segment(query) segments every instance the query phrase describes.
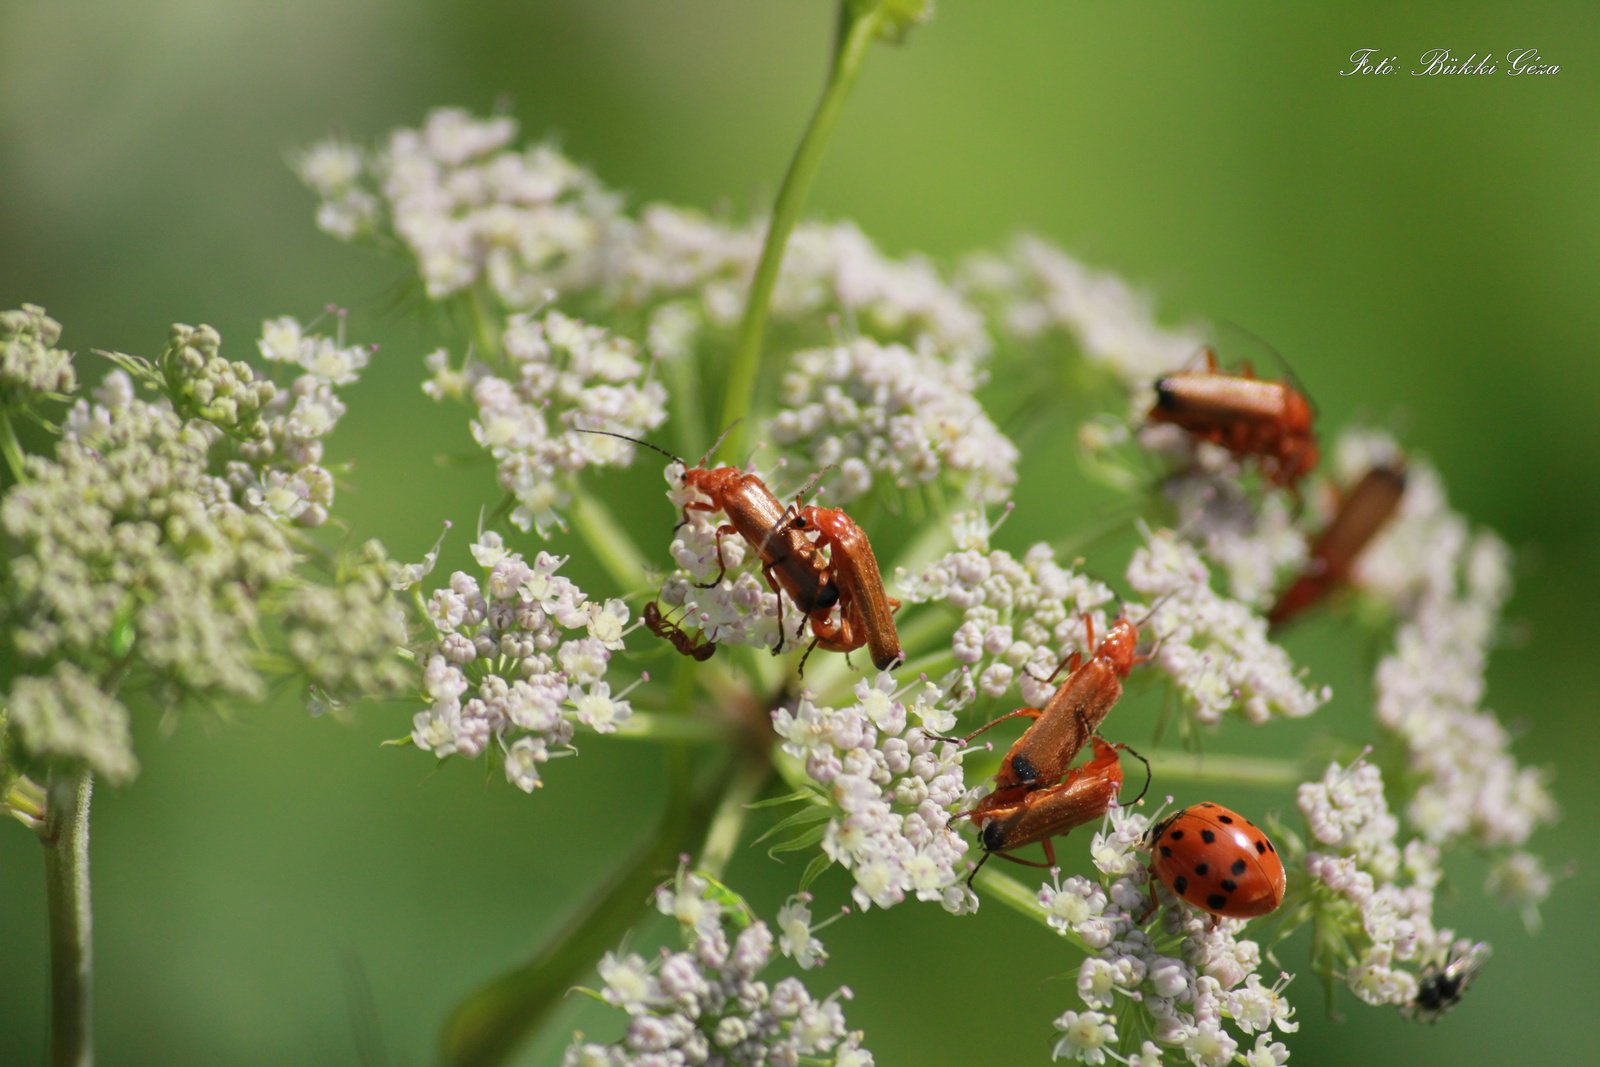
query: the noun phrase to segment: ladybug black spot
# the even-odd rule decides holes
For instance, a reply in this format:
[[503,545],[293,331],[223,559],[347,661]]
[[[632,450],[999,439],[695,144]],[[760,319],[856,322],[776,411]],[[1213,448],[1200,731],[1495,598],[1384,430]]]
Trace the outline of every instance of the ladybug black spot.
[[1167,846],[1163,845],[1158,847],[1162,858],[1170,858],[1172,854],[1171,849]]
[[1231,873],[1235,876],[1241,875],[1245,872],[1247,865],[1243,859],[1237,859],[1231,866]]
[[1267,844],[1267,848],[1271,851],[1275,853],[1275,848],[1270,841]]
[[1173,879],[1173,888],[1177,894],[1181,895],[1186,892],[1187,886],[1187,877],[1180,875]]
[[1267,847],[1263,841],[1259,840],[1255,842],[1255,847],[1258,853],[1265,854]]
[[1222,815],[1218,817],[1220,822],[1227,824],[1232,824],[1234,820],[1230,816]]
[[1221,882],[1221,886],[1224,891],[1229,893],[1234,892],[1237,888],[1236,882],[1231,879],[1226,879]]
[[1213,894],[1207,897],[1207,906],[1213,909],[1220,909],[1227,905],[1227,898],[1220,894]]
[[1184,831],[1180,830],[1174,830],[1169,835],[1169,839],[1174,841],[1181,840],[1184,835]]
[[1216,839],[1214,832],[1210,830],[1202,830],[1201,833],[1202,840],[1207,844],[1214,843]]
[[1209,868],[1207,863],[1202,862],[1196,866],[1194,872],[1196,876],[1203,877],[1208,874]]
[[1216,806],[1212,803],[1208,802],[1203,802],[1198,806],[1205,808],[1210,808]]

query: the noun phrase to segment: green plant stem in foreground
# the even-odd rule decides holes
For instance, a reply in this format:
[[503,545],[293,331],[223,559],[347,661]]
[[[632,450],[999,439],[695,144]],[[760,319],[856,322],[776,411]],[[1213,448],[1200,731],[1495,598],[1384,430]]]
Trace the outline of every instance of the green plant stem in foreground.
[[86,768],[51,770],[47,784],[47,807],[39,835],[45,851],[45,870],[51,958],[50,1014],[51,1018],[49,1063],[56,1067],[85,1067],[93,1063],[91,911],[88,840],[93,773]]
[[560,1003],[571,987],[636,923],[649,904],[651,889],[670,876],[679,856],[701,845],[730,799],[750,787],[743,784],[752,771],[749,766],[725,765],[711,789],[695,791],[689,753],[683,744],[667,747],[671,785],[668,807],[655,834],[626,867],[576,915],[565,921],[562,932],[532,959],[475,990],[446,1020],[441,1039],[440,1061],[452,1067],[488,1067],[509,1062],[529,1033]]
[[1183,752],[1142,750],[1141,754],[1149,761],[1154,775],[1159,780],[1173,779],[1198,782],[1214,782],[1262,787],[1294,786],[1316,776],[1316,771],[1299,761],[1252,757]]
[[834,127],[858,75],[867,52],[882,23],[882,11],[876,3],[864,12],[849,0],[841,0],[840,27],[827,84],[780,187],[751,286],[731,363],[722,413],[722,427],[733,426],[723,446],[723,454],[743,462],[746,422],[751,411],[771,297],[779,274],[788,239],[798,219]]
[[713,818],[702,848],[697,868],[721,881],[736,847],[751,805],[757,798],[772,772],[771,764],[764,760],[747,760],[739,766]]
[[14,483],[21,483],[27,480],[25,471],[23,450],[17,437],[9,412],[0,412],[0,453],[3,457]]

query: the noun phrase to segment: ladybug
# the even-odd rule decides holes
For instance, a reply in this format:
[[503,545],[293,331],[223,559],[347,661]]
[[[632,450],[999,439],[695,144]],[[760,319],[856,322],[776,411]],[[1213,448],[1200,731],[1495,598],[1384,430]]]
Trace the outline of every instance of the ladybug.
[[1483,943],[1472,945],[1465,941],[1459,941],[1450,948],[1443,966],[1430,963],[1425,965],[1419,978],[1418,990],[1412,1001],[1401,1007],[1403,1016],[1432,1024],[1456,1004],[1486,962],[1490,954],[1490,947]]
[[1283,900],[1286,884],[1284,867],[1270,839],[1246,818],[1219,805],[1207,802],[1190,807],[1153,826],[1147,837],[1154,875],[1178,897],[1215,915],[1232,918],[1252,918],[1273,912]]

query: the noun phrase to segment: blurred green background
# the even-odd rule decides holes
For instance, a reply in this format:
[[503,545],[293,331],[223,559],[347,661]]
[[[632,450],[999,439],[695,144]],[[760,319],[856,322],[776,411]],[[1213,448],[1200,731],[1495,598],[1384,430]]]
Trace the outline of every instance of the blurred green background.
[[[1029,228],[1153,291],[1167,320],[1233,320],[1264,336],[1290,358],[1332,427],[1359,415],[1401,422],[1410,446],[1439,464],[1457,506],[1522,550],[1512,643],[1494,658],[1488,703],[1520,731],[1519,758],[1554,768],[1565,821],[1533,843],[1559,869],[1572,862],[1535,937],[1481,894],[1482,864],[1453,860],[1437,920],[1495,944],[1494,961],[1459,1009],[1431,1030],[1344,999],[1345,1023],[1329,1021],[1309,973],[1290,987],[1302,1024],[1292,1063],[1591,1063],[1599,946],[1589,831],[1597,824],[1600,544],[1600,10],[1591,5],[999,4],[948,1],[903,49],[876,49],[838,131],[811,202],[815,213],[853,218],[887,249],[953,256]],[[330,450],[358,465],[339,511],[404,557],[417,558],[449,517],[464,531],[495,492],[488,468],[442,469],[434,456],[470,449],[463,417],[419,395],[419,357],[442,340],[424,323],[383,310],[399,267],[320,235],[283,153],[333,130],[367,142],[443,103],[486,111],[503,99],[532,136],[555,130],[568,152],[633,199],[745,210],[770,198],[822,78],[833,13],[821,0],[695,2],[11,0],[0,6],[0,307],[38,301],[66,325],[65,345],[155,354],[172,320],[215,324],[235,358],[250,357],[261,318],[352,306],[351,336],[384,344]],[[352,960],[366,973],[390,1063],[427,1063],[442,1014],[468,990],[531,951],[650,828],[658,810],[661,754],[645,745],[600,741],[548,771],[551,787],[528,799],[482,769],[375,746],[408,728],[400,709],[366,709],[354,728],[308,718],[292,695],[224,722],[191,715],[169,737],[140,724],[141,779],[96,797],[93,865],[101,1063],[356,1064],[348,995]],[[883,1064],[1045,1063],[1054,1015],[1073,1005],[1075,961],[1053,935],[996,906],[958,922],[928,904],[834,926],[823,980],[855,987],[848,1015]],[[39,848],[18,825],[0,827],[0,1064],[34,1064],[42,1054],[46,952]],[[1361,725],[1374,649],[1325,618],[1294,632],[1290,649],[1340,694],[1325,716],[1256,734],[1230,723],[1217,749],[1292,754],[1323,728]],[[1063,431],[1025,461],[1018,513],[997,540],[1014,551],[1080,526],[1086,501]],[[1377,47],[1409,70],[1428,47],[1466,54],[1533,46],[1562,68],[1556,77],[1338,77],[1353,49]],[[748,852],[729,875],[769,917],[799,873]],[[609,1037],[616,1021],[573,1002],[525,1061],[555,1063],[573,1024]],[[1256,810],[1293,807],[1288,793],[1215,790],[1215,799]],[[847,883],[834,872],[818,886],[824,911],[841,902]],[[1132,701],[1129,739],[1148,729],[1149,706]],[[1290,945],[1283,966],[1303,971],[1303,947]],[[457,535],[444,562],[466,559]],[[605,585],[577,559],[575,576]]]

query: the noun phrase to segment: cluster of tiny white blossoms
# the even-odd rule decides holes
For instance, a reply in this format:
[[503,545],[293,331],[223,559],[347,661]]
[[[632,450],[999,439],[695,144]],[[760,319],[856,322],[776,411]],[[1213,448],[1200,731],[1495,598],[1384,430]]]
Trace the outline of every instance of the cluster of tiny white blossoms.
[[[572,740],[577,724],[607,734],[633,713],[624,691],[614,695],[605,679],[612,651],[623,648],[629,608],[619,599],[595,604],[570,580],[556,573],[566,559],[541,552],[531,565],[505,547],[498,533],[482,532],[470,551],[486,575],[483,581],[458,570],[447,587],[436,588],[423,606],[433,634],[413,647],[416,662],[421,665],[420,689],[430,708],[415,714],[411,740],[441,758],[455,754],[474,759],[494,741],[502,752],[507,779],[528,793],[542,784],[537,768]],[[416,566],[396,576],[396,587],[407,588],[420,581],[428,568]]]
[[240,445],[241,459],[228,464],[227,479],[250,507],[281,520],[312,527],[325,523],[334,495],[334,478],[321,464],[324,440],[347,410],[334,389],[355,383],[376,347],[343,344],[343,311],[336,338],[308,332],[293,316],[264,321],[257,349],[265,359],[303,370],[287,389],[275,391],[261,409],[256,436]]
[[955,744],[932,739],[955,726],[954,715],[941,704],[941,690],[925,682],[911,683],[918,696],[908,703],[886,671],[873,682],[864,678],[853,687],[857,703],[838,708],[817,704],[804,692],[793,710],[779,707],[771,716],[785,754],[804,762],[805,774],[818,788],[819,800],[834,809],[821,842],[825,855],[850,870],[856,882],[851,894],[860,909],[892,907],[914,893],[920,901],[938,900],[949,912],[960,914],[977,908],[977,896],[961,882],[967,845],[951,824],[953,812],[965,798],[960,752]]
[[[861,1046],[861,1031],[848,1031],[840,1002],[853,996],[846,986],[819,1000],[794,976],[770,984],[757,977],[772,961],[775,938],[766,923],[753,919],[743,901],[706,878],[680,870],[674,882],[657,890],[656,901],[659,911],[677,920],[684,950],[673,953],[663,947],[659,958],[649,963],[637,953],[606,953],[598,968],[604,984],[597,996],[630,1016],[624,1037],[610,1046],[576,1039],[563,1058],[563,1067],[732,1067],[796,1067],[801,1063],[839,1067],[872,1067],[873,1055]],[[806,931],[804,953],[821,953],[821,946]],[[777,940],[785,955],[795,954],[788,935]],[[806,926],[796,913],[789,925]]]
[[[1108,1058],[1137,1067],[1151,1067],[1163,1063],[1163,1047],[1177,1049],[1198,1067],[1220,1067],[1237,1059],[1251,1067],[1278,1067],[1289,1058],[1284,1044],[1271,1040],[1273,1028],[1288,1033],[1299,1028],[1283,992],[1288,975],[1268,986],[1258,973],[1262,957],[1258,943],[1238,937],[1248,922],[1211,916],[1157,887],[1164,906],[1151,922],[1150,872],[1138,848],[1153,820],[1113,805],[1088,852],[1100,873],[1098,882],[1078,875],[1062,879],[1057,871],[1037,894],[1050,926],[1089,953],[1078,971],[1077,992],[1087,1010],[1069,1010],[1054,1022],[1060,1033],[1054,1056],[1098,1065]],[[1139,1051],[1125,1056],[1117,1050],[1119,1027],[1127,1042],[1140,1041]],[[1241,1053],[1239,1039],[1225,1027],[1225,1021],[1255,1044]]]
[[432,111],[422,129],[396,129],[382,149],[371,153],[339,140],[318,143],[299,155],[295,165],[303,181],[319,195],[318,225],[343,240],[393,234],[411,254],[431,299],[444,299],[484,279],[507,308],[524,309],[542,303],[548,290],[591,285],[601,277],[610,221],[616,217],[617,200],[589,173],[546,144],[519,151],[502,151],[516,136],[518,123],[506,116],[480,120],[461,110],[445,108]]
[[[853,223],[805,223],[792,232],[772,298],[771,313],[779,319],[820,319],[832,310],[845,312],[859,330],[886,339],[902,339],[919,351],[936,351],[960,361],[978,361],[988,354],[991,344],[982,314],[945,280],[931,262],[915,255],[899,261],[884,256]],[[618,296],[626,302],[638,303],[662,296],[696,296],[696,315],[724,328],[737,321],[743,310],[744,295],[759,258],[766,226],[764,218],[735,226],[668,205],[645,207],[622,252],[615,255]]]
[[540,318],[520,313],[509,318],[502,336],[506,373],[500,377],[485,363],[470,360],[464,369],[452,369],[446,350],[435,351],[426,361],[434,376],[423,388],[434,399],[470,397],[478,412],[470,427],[476,441],[496,459],[499,483],[519,502],[509,517],[521,530],[536,528],[543,537],[563,523],[558,510],[566,501],[565,476],[593,465],[628,465],[636,447],[616,437],[580,431],[598,429],[637,438],[661,425],[667,417],[665,387],[648,377],[650,362],[640,358],[632,341],[551,310]]
[[[1302,572],[1310,558],[1303,520],[1298,520],[1287,492],[1251,493],[1240,481],[1238,464],[1230,459],[1218,469],[1191,468],[1189,472],[1168,478],[1161,489],[1174,509],[1174,530],[1202,549],[1204,555],[1225,573],[1232,598],[1257,610],[1271,607],[1285,579]],[[1223,452],[1201,442],[1207,452]]]
[[1321,971],[1336,973],[1342,966],[1344,981],[1359,998],[1369,1004],[1411,1006],[1418,996],[1418,972],[1399,965],[1410,964],[1424,975],[1442,966],[1459,947],[1453,931],[1433,926],[1434,892],[1441,879],[1438,846],[1417,837],[1399,846],[1399,820],[1390,813],[1380,771],[1363,760],[1344,768],[1332,763],[1321,780],[1300,785],[1297,801],[1315,847],[1305,855],[1304,867],[1313,880],[1310,903],[1313,922],[1320,926],[1313,943],[1319,946],[1342,943],[1348,948],[1342,959],[1313,960]]
[[1192,359],[1203,342],[1198,332],[1165,330],[1154,322],[1150,300],[1133,290],[1117,275],[1087,267],[1058,248],[1036,237],[1021,237],[1004,256],[984,255],[971,257],[963,269],[963,279],[968,289],[998,306],[998,325],[1006,332],[1026,342],[1054,330],[1067,331],[1087,360],[1108,368],[1134,395],[1134,407],[1141,415],[1153,399],[1153,380]]
[[928,565],[915,575],[897,572],[897,584],[904,598],[915,603],[942,601],[962,614],[952,639],[952,652],[958,666],[940,679],[941,688],[965,702],[978,693],[994,698],[1002,697],[1015,683],[1030,706],[1043,707],[1059,683],[1046,681],[1073,651],[1092,655],[1085,618],[1092,623],[1097,639],[1107,632],[1108,616],[1103,607],[1116,597],[1106,585],[1057,563],[1049,544],[1037,543],[1019,560],[1003,550],[989,550],[987,526],[966,516],[957,519],[958,549]]
[[[298,557],[284,527],[290,516],[255,504],[241,485],[212,471],[235,469],[229,458],[271,440],[278,394],[270,381],[256,379],[249,365],[222,360],[216,330],[179,324],[157,362],[106,352],[118,368],[63,415],[53,454],[24,456],[21,476],[0,501],[0,533],[5,537],[4,613],[13,650],[23,663],[9,698],[9,718],[25,748],[40,757],[83,761],[110,781],[125,782],[137,772],[121,691],[151,691],[171,710],[187,697],[209,700],[260,699],[268,686],[260,670],[266,602],[281,611],[277,628],[293,661],[320,687],[388,695],[397,689],[392,656],[401,630],[388,590],[361,562],[328,584],[296,572]],[[76,387],[75,377],[48,346],[60,335],[60,326],[32,307],[0,317],[13,378],[26,369],[14,361],[32,349],[34,390]],[[135,377],[162,395],[152,402],[135,397]],[[364,553],[370,563],[383,555],[376,543]],[[116,679],[104,693],[96,679]]]
[[663,473],[670,487],[666,495],[674,512],[688,517],[677,529],[669,550],[678,567],[664,578],[658,597],[662,608],[680,612],[679,625],[701,631],[711,641],[778,650],[789,649],[808,640],[802,636],[805,620],[788,596],[781,597],[781,634],[780,638],[780,598],[769,586],[760,572],[759,558],[737,534],[718,535],[718,529],[727,522],[724,512],[684,508],[689,503],[710,503],[705,495],[683,479],[684,467],[672,462]]
[[[1496,638],[1500,611],[1510,591],[1509,550],[1491,531],[1472,532],[1465,518],[1449,508],[1437,472],[1425,461],[1414,459],[1408,464],[1406,489],[1396,517],[1357,561],[1353,579],[1365,590],[1390,602],[1399,616],[1393,651],[1380,662],[1375,675],[1377,721],[1403,741],[1418,782],[1405,810],[1408,822],[1428,841],[1442,846],[1464,837],[1498,854],[1490,876],[1491,889],[1508,902],[1521,905],[1530,923],[1537,921],[1537,905],[1549,892],[1551,880],[1536,857],[1520,849],[1536,829],[1555,820],[1557,810],[1540,769],[1520,766],[1510,751],[1510,736],[1491,712],[1481,708],[1489,650]],[[1392,461],[1398,450],[1387,436],[1368,431],[1341,440],[1336,455],[1348,483],[1376,463]]]
[[1125,576],[1133,588],[1157,605],[1153,625],[1160,638],[1152,655],[1158,669],[1169,676],[1191,703],[1194,719],[1203,724],[1216,724],[1228,710],[1237,709],[1252,723],[1264,723],[1275,715],[1296,719],[1310,714],[1331,697],[1329,688],[1309,689],[1282,648],[1267,639],[1267,620],[1245,604],[1219,595],[1210,587],[1209,572],[1197,549],[1168,529],[1153,531],[1130,560]]
[[[620,198],[549,145],[510,150],[518,125],[507,116],[481,120],[454,108],[431,111],[421,129],[396,129],[383,149],[371,153],[338,139],[312,145],[294,160],[300,177],[319,197],[318,226],[341,240],[395,240],[414,258],[431,299],[445,299],[483,280],[505,307],[516,312],[582,291],[616,307],[637,308],[672,299],[678,335],[692,334],[701,322],[726,327],[738,320],[761,249],[766,219],[735,224],[665,205],[646,206],[635,221],[620,212]],[[983,315],[924,258],[890,259],[853,225],[808,223],[796,228],[788,244],[770,311],[779,319],[820,321],[830,312],[844,312],[861,331],[963,360],[982,360],[991,344]]]
[[871,490],[875,477],[885,477],[901,490],[931,482],[943,473],[967,498],[993,504],[1006,500],[1016,479],[1017,449],[994,425],[973,396],[979,376],[970,363],[860,337],[848,343],[795,353],[783,381],[782,410],[771,420],[770,431],[777,444],[802,450],[818,466],[837,465],[841,473],[832,495],[839,503],[854,499]]

